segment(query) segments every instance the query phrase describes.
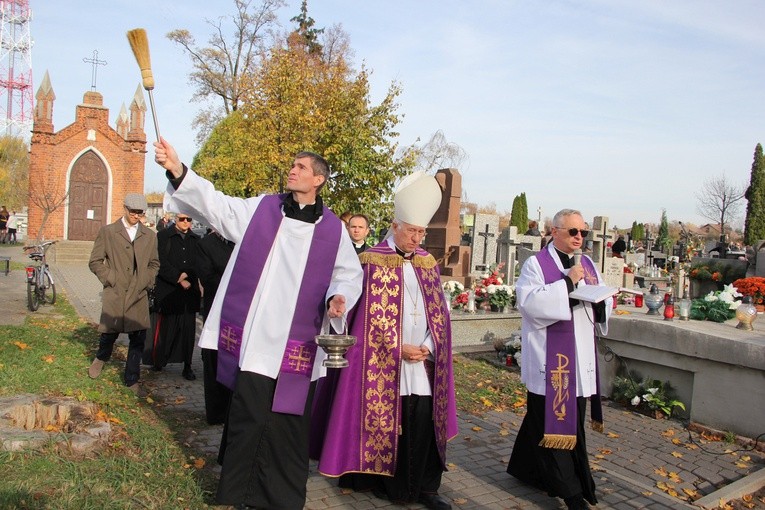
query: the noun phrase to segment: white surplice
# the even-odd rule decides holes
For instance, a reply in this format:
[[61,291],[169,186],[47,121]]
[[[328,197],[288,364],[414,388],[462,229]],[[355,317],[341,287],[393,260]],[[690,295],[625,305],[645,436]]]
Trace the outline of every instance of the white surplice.
[[[403,302],[401,318],[402,343],[419,347],[424,345],[431,353],[430,358],[432,362],[434,347],[432,337],[428,327],[423,296],[412,264],[408,260],[404,260],[403,269]],[[431,388],[423,362],[411,362],[402,360],[401,376],[399,382],[400,396],[414,395],[427,396],[431,395]],[[391,237],[386,240],[391,248],[397,249]]]
[[[306,270],[310,272],[306,265],[315,225],[284,217],[264,267],[244,325],[239,365],[241,370],[276,378],[279,372],[297,302],[299,288]],[[202,348],[217,349],[222,304],[240,248],[241,241],[251,221],[258,221],[254,214],[262,197],[243,198],[229,197],[214,189],[213,184],[189,170],[177,190],[168,184],[163,206],[166,211],[185,213],[207,224],[235,245],[199,340],[199,344]],[[345,296],[347,311],[353,307],[360,296],[363,275],[359,260],[342,223],[339,223],[340,241],[330,284],[324,301],[337,294]],[[326,374],[322,362],[327,355],[319,348],[313,368],[312,381]],[[325,314],[323,333],[328,331],[328,321]],[[336,331],[343,328],[334,321]]]
[[[516,283],[517,306],[522,316],[521,380],[530,392],[545,396],[546,332],[546,328],[559,320],[571,320],[573,314],[576,348],[576,375],[577,382],[576,395],[587,397],[597,393],[596,376],[596,351],[594,345],[595,330],[593,326],[594,314],[590,304],[581,302],[573,310],[569,307],[568,288],[564,278],[546,286],[543,273],[536,256],[529,258],[522,267],[520,276]],[[596,325],[602,335],[607,333],[607,323],[612,307],[612,297],[605,300],[606,323]],[[569,269],[564,269],[552,242],[544,248],[549,251],[556,265],[565,275]],[[599,285],[603,285],[602,276],[598,274]],[[577,285],[586,285],[583,278]]]

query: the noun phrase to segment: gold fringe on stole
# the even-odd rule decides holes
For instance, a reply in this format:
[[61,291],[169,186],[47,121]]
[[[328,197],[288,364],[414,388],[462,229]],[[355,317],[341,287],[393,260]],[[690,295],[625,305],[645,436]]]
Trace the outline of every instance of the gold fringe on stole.
[[570,450],[574,450],[576,443],[576,435],[545,434],[542,440],[540,441],[539,446],[548,448]]
[[372,253],[368,250],[359,255],[360,264],[370,264],[385,267],[399,267],[403,266],[403,258],[396,254],[388,254]]
[[[371,250],[367,250],[359,255],[360,264],[371,264],[384,267],[399,267],[403,266],[403,258],[397,254],[383,254],[371,252]],[[411,261],[413,266],[426,269],[431,269],[437,265],[435,258],[430,253],[426,256],[415,255]]]
[[596,431],[602,433],[604,432],[604,426],[603,422],[592,420],[591,423],[591,428]]

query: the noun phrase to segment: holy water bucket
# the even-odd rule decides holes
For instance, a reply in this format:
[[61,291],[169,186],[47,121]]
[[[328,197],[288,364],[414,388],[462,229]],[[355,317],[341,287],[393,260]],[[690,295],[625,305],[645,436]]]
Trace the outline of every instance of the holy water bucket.
[[344,357],[350,347],[356,343],[356,336],[346,334],[347,325],[344,329],[344,334],[335,334],[315,335],[315,343],[320,346],[326,353],[327,357],[323,362],[323,366],[327,368],[342,368],[350,366],[348,360]]

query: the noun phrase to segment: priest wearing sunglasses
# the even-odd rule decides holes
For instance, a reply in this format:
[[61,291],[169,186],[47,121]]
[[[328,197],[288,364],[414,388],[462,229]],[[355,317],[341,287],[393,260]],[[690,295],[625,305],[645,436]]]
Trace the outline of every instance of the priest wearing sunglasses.
[[516,284],[517,303],[522,316],[522,380],[527,387],[527,412],[516,439],[507,472],[520,480],[546,491],[550,496],[562,498],[569,509],[583,509],[596,504],[595,485],[588,463],[585,439],[586,398],[590,396],[592,428],[603,431],[602,413],[599,396],[596,336],[606,333],[613,298],[594,304],[569,298],[569,294],[579,285],[603,285],[603,280],[589,257],[581,254],[584,241],[589,233],[580,211],[564,208],[553,217],[552,241],[535,256],[526,261]]

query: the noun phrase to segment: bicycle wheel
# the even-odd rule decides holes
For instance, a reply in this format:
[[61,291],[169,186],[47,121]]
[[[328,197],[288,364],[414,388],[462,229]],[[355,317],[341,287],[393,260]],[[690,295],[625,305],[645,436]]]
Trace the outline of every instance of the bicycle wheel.
[[56,289],[51,276],[48,270],[46,269],[43,276],[44,287],[43,288],[43,298],[44,302],[51,305],[56,302]]
[[30,311],[34,312],[38,310],[40,304],[39,297],[36,284],[30,281],[27,286],[28,307]]

